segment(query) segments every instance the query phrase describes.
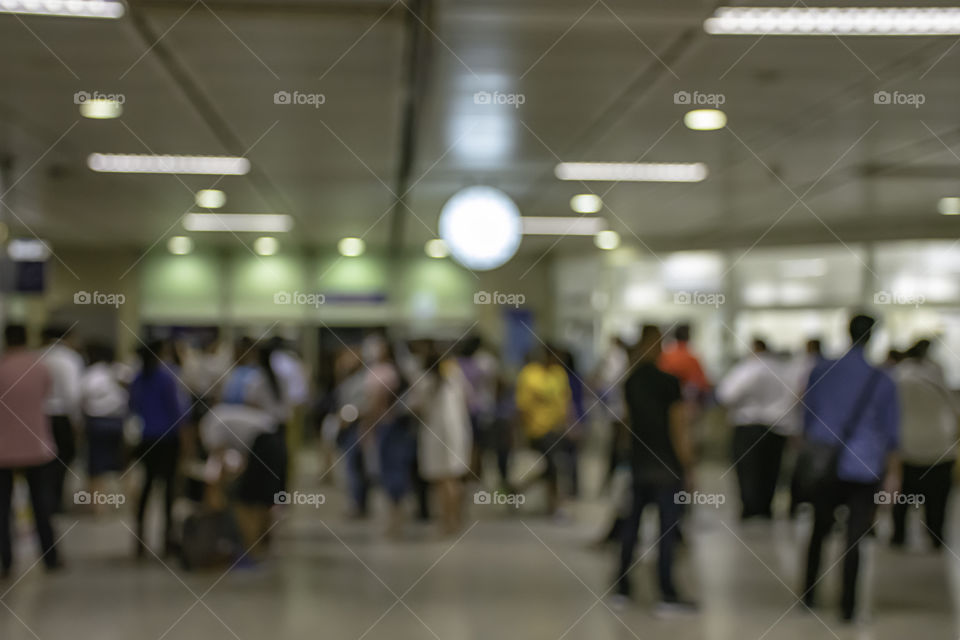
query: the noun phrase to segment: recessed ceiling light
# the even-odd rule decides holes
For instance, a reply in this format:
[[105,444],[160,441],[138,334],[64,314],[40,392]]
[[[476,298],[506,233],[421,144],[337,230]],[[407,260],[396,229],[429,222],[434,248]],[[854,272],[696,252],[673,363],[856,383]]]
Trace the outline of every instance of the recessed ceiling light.
[[91,99],[80,103],[79,108],[81,115],[87,118],[94,119],[111,119],[116,118],[122,115],[123,109],[122,105],[119,101],[107,99]]
[[263,256],[272,256],[278,251],[279,243],[276,238],[269,236],[264,236],[256,239],[254,243],[254,249],[257,254]]
[[194,231],[258,232],[287,232],[293,227],[293,219],[285,214],[188,213],[184,218],[184,226],[187,230]]
[[938,211],[943,215],[960,215],[960,197],[942,197],[938,203]]
[[612,250],[617,248],[620,244],[621,239],[618,232],[611,230],[603,230],[595,235],[594,242],[597,247],[604,250]]
[[338,250],[344,257],[356,257],[361,255],[365,252],[366,244],[361,238],[355,237],[344,237],[338,243]]
[[214,189],[205,189],[197,192],[195,199],[196,205],[203,208],[214,209],[224,206],[227,197],[223,191]]
[[449,257],[449,249],[444,241],[439,238],[435,238],[428,241],[425,245],[425,252],[428,257],[439,259]]
[[175,255],[186,255],[192,252],[194,245],[192,239],[186,236],[172,236],[167,243],[167,248],[169,252]]
[[781,35],[804,36],[829,35],[868,36],[927,36],[960,34],[960,8],[952,7],[939,8],[859,7],[838,8],[834,7],[795,7],[720,7],[704,23],[705,31],[712,34],[735,35]]
[[615,162],[610,163],[569,162],[558,164],[555,169],[555,176],[562,180],[599,181],[699,182],[707,177],[707,166],[703,163],[637,163]]
[[602,230],[606,225],[606,221],[599,217],[579,217],[573,216],[561,217],[532,216],[521,218],[523,235],[578,235],[593,236]]
[[603,205],[601,197],[594,194],[577,194],[571,199],[570,204],[573,211],[583,214],[589,214],[596,213],[602,209]]
[[701,131],[717,130],[725,127],[727,120],[726,114],[722,111],[717,109],[696,109],[686,113],[684,117],[684,123],[689,129]]
[[232,175],[246,175],[250,169],[250,162],[246,158],[238,157],[210,156],[153,155],[137,154],[113,154],[93,153],[88,158],[87,163],[90,169],[99,172],[130,173],[193,174]]
[[490,270],[502,266],[514,256],[521,242],[521,221],[519,208],[508,195],[499,189],[488,186],[470,186],[456,193],[442,206],[439,222],[440,237],[446,242],[453,258],[471,270]]
[[109,18],[120,18],[124,13],[123,3],[117,0],[0,0],[0,13],[5,13],[70,17]]

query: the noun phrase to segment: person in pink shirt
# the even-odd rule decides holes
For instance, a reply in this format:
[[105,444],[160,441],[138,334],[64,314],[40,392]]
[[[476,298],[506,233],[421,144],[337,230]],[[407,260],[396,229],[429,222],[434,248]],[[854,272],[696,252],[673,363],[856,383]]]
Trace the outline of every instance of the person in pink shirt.
[[53,509],[53,493],[51,484],[53,465],[59,464],[52,432],[44,407],[44,401],[51,387],[50,375],[37,353],[26,349],[26,329],[21,325],[8,325],[4,332],[6,349],[0,360],[0,579],[9,576],[13,564],[11,518],[11,506],[15,471],[25,476],[29,487],[37,534],[40,540],[43,562],[49,571],[60,567],[51,520]]

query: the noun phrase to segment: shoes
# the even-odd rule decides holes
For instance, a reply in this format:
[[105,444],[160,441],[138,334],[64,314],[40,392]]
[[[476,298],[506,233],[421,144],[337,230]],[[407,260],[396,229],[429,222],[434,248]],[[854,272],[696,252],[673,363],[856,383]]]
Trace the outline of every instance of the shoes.
[[670,600],[662,600],[658,602],[654,609],[654,616],[662,618],[669,618],[693,615],[699,613],[699,606],[695,602],[678,598]]
[[621,612],[629,608],[632,603],[632,601],[628,595],[617,593],[609,597],[609,602],[610,608],[617,612]]

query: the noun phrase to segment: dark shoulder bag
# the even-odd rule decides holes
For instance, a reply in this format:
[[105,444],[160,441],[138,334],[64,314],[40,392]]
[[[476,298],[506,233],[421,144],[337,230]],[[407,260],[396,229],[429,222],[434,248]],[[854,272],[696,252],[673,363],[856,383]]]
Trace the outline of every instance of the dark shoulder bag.
[[880,377],[879,371],[875,369],[862,390],[851,414],[837,435],[837,439],[830,442],[818,442],[805,439],[801,447],[796,466],[793,483],[796,502],[811,502],[815,497],[831,487],[838,479],[838,461],[847,439],[855,428],[863,413]]

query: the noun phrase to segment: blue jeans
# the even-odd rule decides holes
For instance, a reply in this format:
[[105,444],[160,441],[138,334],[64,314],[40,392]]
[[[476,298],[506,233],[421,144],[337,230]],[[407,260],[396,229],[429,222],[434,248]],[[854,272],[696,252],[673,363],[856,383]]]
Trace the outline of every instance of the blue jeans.
[[369,485],[367,474],[363,448],[360,443],[359,427],[355,424],[344,429],[339,438],[339,443],[344,452],[346,467],[346,479],[350,496],[358,515],[365,515],[367,511],[367,498]]
[[379,425],[378,446],[380,461],[381,484],[392,502],[399,503],[409,492],[412,480],[412,466],[416,448],[416,439],[414,434],[407,424],[401,421],[394,421]]
[[634,482],[631,513],[624,521],[622,531],[622,546],[619,571],[617,575],[617,589],[621,595],[630,595],[630,586],[628,573],[634,561],[634,553],[638,539],[640,522],[644,508],[650,504],[655,504],[659,510],[660,536],[658,547],[658,579],[662,599],[668,601],[676,600],[678,596],[673,579],[673,566],[675,546],[678,533],[678,524],[682,514],[682,505],[676,503],[675,495],[680,489],[680,484],[659,485]]

